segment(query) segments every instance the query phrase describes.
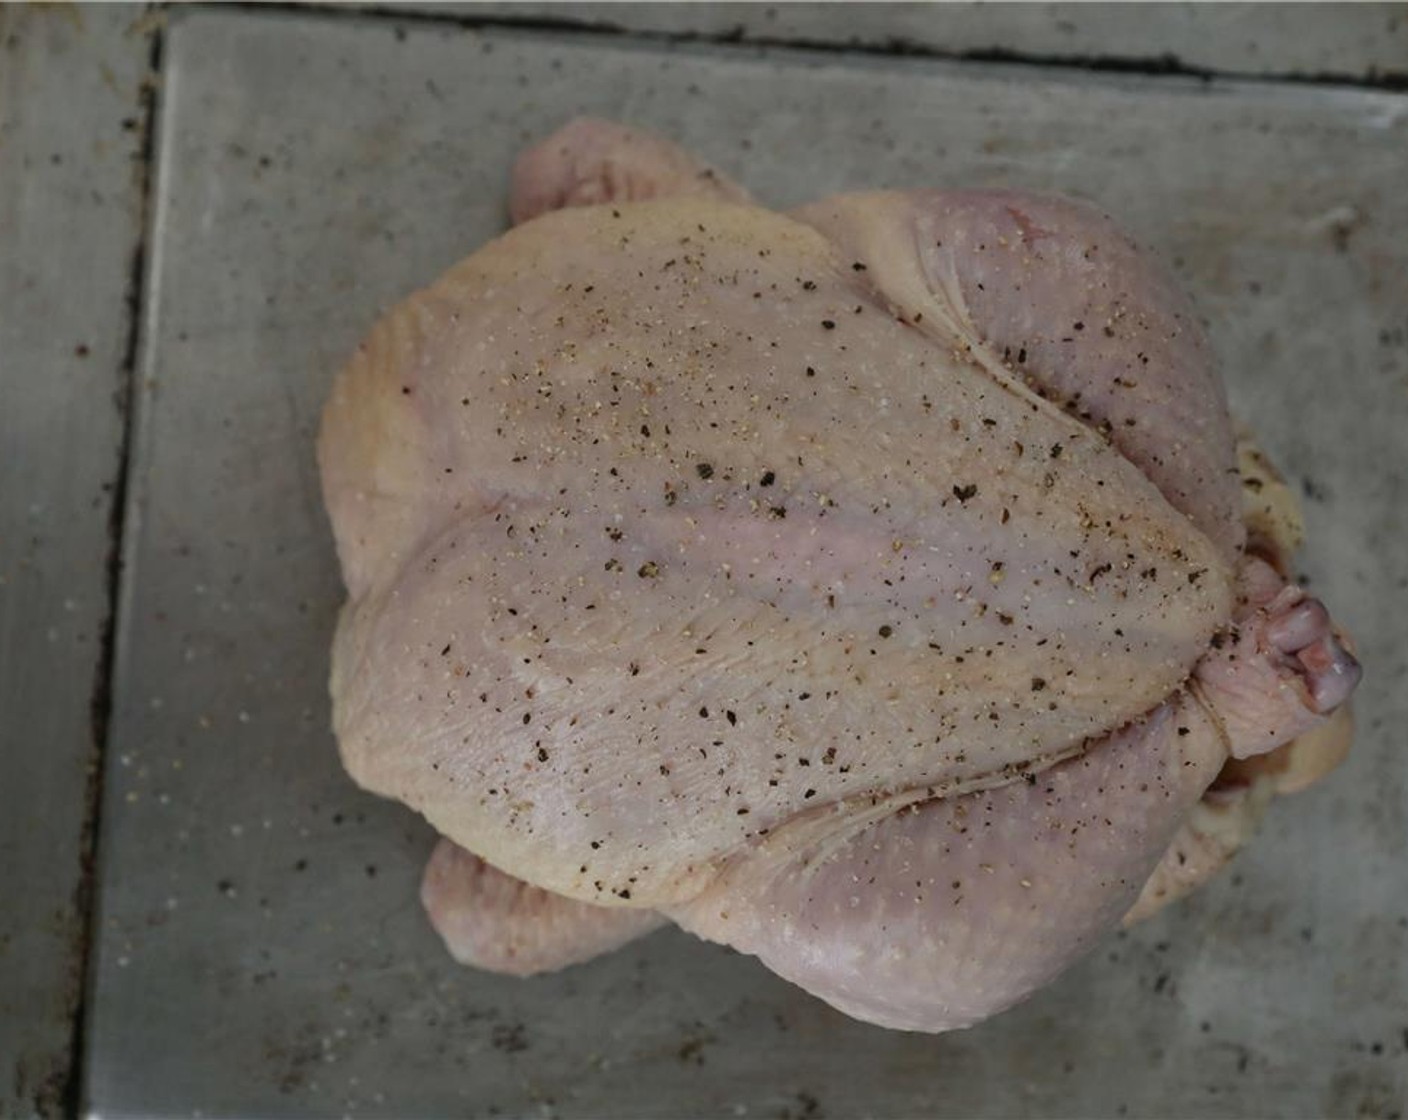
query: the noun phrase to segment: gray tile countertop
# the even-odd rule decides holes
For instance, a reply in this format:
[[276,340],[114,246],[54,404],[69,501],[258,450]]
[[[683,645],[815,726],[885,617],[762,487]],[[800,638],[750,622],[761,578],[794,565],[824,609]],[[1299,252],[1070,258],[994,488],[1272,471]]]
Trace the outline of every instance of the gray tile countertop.
[[139,85],[150,57],[143,36],[125,34],[137,13],[123,10],[50,12],[0,7],[0,900],[0,1116],[58,1111],[67,1091],[70,1046],[82,987],[89,878],[85,873],[86,829],[106,714],[107,644],[116,543],[110,530],[120,487],[125,389],[130,372],[135,266],[141,231],[141,111]]
[[[719,3],[711,4],[590,2],[572,3],[456,3],[448,9],[472,18],[563,21],[665,36],[723,36],[738,42],[761,41],[963,55],[1014,55],[1051,60],[1080,59],[1247,74],[1337,75],[1362,78],[1408,74],[1408,7],[1402,4],[1114,3],[1085,4],[983,3]],[[444,15],[447,6],[412,2],[411,9]]]
[[[0,1115],[189,1116],[1396,1116],[1408,1109],[1408,793],[1401,729],[1408,720],[1408,242],[1408,94],[1347,84],[1198,78],[673,39],[652,33],[772,20],[765,37],[841,44],[837,10],[801,6],[774,14],[643,6],[620,35],[541,26],[544,4],[509,13],[524,26],[465,26],[463,4],[430,19],[343,10],[180,9],[130,28],[141,10],[0,14],[0,797]],[[329,379],[380,311],[503,229],[507,170],[517,148],[584,111],[673,135],[779,206],[850,186],[1021,185],[1095,198],[1174,265],[1209,322],[1235,405],[1305,497],[1309,534],[1302,572],[1356,637],[1366,666],[1355,754],[1327,784],[1277,806],[1254,846],[1212,887],[1105,948],[1027,1004],[974,1030],[936,1038],[887,1032],[849,1021],[742,957],[667,931],[593,964],[527,983],[455,968],[426,925],[415,895],[432,834],[411,812],[360,793],[341,772],[327,725],[326,648],[341,592],[311,450]],[[1252,73],[1402,71],[1401,6],[1354,8],[1313,58],[1304,42],[1328,17],[1324,6],[1222,16],[1260,55],[1201,56],[1177,46],[1203,16],[1177,5],[1139,32],[1193,64]],[[1150,55],[1118,13],[1098,35],[1087,12],[1041,5],[1002,14],[966,42],[1055,57],[1051,33],[1097,44],[1072,53]],[[102,752],[96,912],[84,943],[87,765]],[[139,83],[154,35],[161,43],[159,100],[145,163]],[[129,422],[112,406],[133,341]],[[924,13],[884,4],[874,18],[914,22]],[[120,535],[122,570],[110,584],[107,547]],[[495,5],[470,10],[471,24],[505,17]],[[79,1012],[86,943],[93,971]]]

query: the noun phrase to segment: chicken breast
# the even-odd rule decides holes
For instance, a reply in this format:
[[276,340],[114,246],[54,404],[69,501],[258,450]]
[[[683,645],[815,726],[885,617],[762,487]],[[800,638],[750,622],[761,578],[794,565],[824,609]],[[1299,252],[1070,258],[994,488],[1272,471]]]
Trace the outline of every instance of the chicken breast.
[[585,120],[525,154],[514,174],[514,228],[387,315],[335,383],[318,444],[325,491],[349,595],[334,644],[334,726],[348,771],[361,785],[418,809],[446,838],[424,885],[428,910],[462,960],[517,972],[558,966],[615,946],[669,917],[700,935],[733,944],[851,1014],[888,1026],[937,1031],[977,1021],[1044,984],[1125,915],[1229,759],[1271,753],[1319,726],[1352,690],[1359,669],[1320,604],[1289,583],[1264,548],[1249,554],[1235,438],[1207,344],[1184,298],[1102,215],[1078,203],[1011,193],[882,192],[840,196],[783,216],[752,203],[743,190],[663,140]]

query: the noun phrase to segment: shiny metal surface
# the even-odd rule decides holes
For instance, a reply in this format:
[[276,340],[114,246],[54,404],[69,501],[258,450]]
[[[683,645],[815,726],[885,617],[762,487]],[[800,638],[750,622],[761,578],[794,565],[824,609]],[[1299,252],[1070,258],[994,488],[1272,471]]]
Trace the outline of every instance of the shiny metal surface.
[[[1349,89],[1126,76],[522,30],[476,33],[442,22],[337,13],[189,9],[173,12],[166,47],[126,532],[101,845],[97,971],[89,1000],[84,1110],[96,1116],[414,1116],[1389,1115],[1408,1109],[1408,802],[1400,731],[1408,720],[1406,477],[1408,473],[1408,199],[1400,188],[1408,142],[1408,96]],[[740,957],[671,931],[561,976],[522,983],[453,967],[424,922],[414,895],[432,836],[410,812],[359,793],[341,773],[327,728],[326,647],[340,591],[312,459],[312,434],[330,377],[379,311],[502,229],[508,163],[519,146],[580,111],[618,117],[678,137],[780,206],[848,186],[1013,184],[1087,194],[1172,259],[1210,321],[1236,405],[1307,498],[1306,575],[1356,635],[1366,668],[1356,754],[1327,785],[1278,806],[1256,845],[1214,887],[1106,948],[1028,1004],[975,1030],[937,1038],[889,1033],[850,1022]],[[17,958],[0,942],[0,983],[36,980],[55,955],[30,904],[72,890],[74,751],[41,752],[83,722],[95,652],[48,662],[37,651],[57,574],[96,581],[106,524],[74,499],[121,434],[105,411],[110,380],[20,383],[13,355],[54,341],[44,328],[74,313],[102,339],[105,247],[136,220],[104,211],[90,227],[74,194],[52,208],[22,197],[29,233],[0,242],[0,284],[43,265],[52,297],[41,316],[0,288],[1,576],[21,571],[23,597],[0,585],[2,934],[26,939]],[[65,105],[109,103],[61,68],[43,110],[13,99],[14,66],[0,53],[0,185],[39,182],[31,165],[14,171],[13,120],[42,121],[41,139],[95,125]],[[73,1006],[41,1024],[22,1012],[63,987],[41,984],[0,1000],[0,1115],[11,1115],[9,1039],[60,1060]],[[69,495],[40,535],[53,549],[13,561],[12,511],[42,492]],[[1045,7],[1001,16],[1011,46],[1063,32]],[[1283,31],[1252,37],[1278,60],[1339,40]],[[835,12],[788,10],[786,38],[812,20],[834,41]],[[108,161],[82,181],[111,200],[127,186]],[[641,13],[632,20],[692,18],[707,32],[720,11]],[[1384,38],[1344,54],[1378,65],[1397,40]],[[16,788],[51,790],[52,814],[18,815],[38,802]],[[19,788],[10,775],[42,772],[57,784]],[[146,51],[111,32],[139,67]]]

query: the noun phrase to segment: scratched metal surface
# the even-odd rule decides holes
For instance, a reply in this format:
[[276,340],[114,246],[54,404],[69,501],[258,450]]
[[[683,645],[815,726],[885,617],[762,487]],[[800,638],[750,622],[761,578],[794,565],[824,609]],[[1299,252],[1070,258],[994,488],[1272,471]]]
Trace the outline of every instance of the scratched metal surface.
[[90,707],[105,671],[103,632],[108,612],[109,521],[121,456],[122,420],[117,404],[128,338],[127,292],[140,223],[134,156],[139,142],[137,85],[148,59],[145,39],[123,33],[138,13],[114,9],[88,11],[0,7],[0,1117],[57,1116],[64,1106],[73,1023],[83,982],[83,841],[89,774],[97,749]]
[[[134,442],[114,717],[103,820],[101,920],[85,1087],[96,1116],[486,1115],[619,1116],[1394,1115],[1408,1094],[1408,865],[1402,860],[1408,804],[1400,736],[1408,711],[1402,602],[1408,582],[1404,489],[1408,457],[1408,198],[1401,189],[1408,101],[1382,93],[1126,78],[731,48],[666,50],[617,46],[601,38],[470,31],[373,19],[183,9],[168,33],[150,308]],[[410,812],[359,793],[340,772],[327,726],[326,647],[340,593],[311,452],[317,413],[332,374],[380,311],[503,227],[506,169],[516,148],[581,110],[621,118],[679,137],[780,205],[851,185],[1018,184],[1095,196],[1172,259],[1210,317],[1235,400],[1308,495],[1307,576],[1357,636],[1367,665],[1357,753],[1331,783],[1277,808],[1257,846],[1210,890],[1101,951],[1023,1007],[969,1032],[934,1038],[886,1032],[846,1020],[743,958],[671,931],[559,976],[524,983],[454,968],[427,928],[414,897],[432,835]]]
[[[1408,3],[1216,3],[993,4],[989,3],[867,3],[863,9],[836,3],[734,3],[455,3],[448,8],[467,17],[564,20],[660,35],[689,34],[834,46],[902,47],[950,53],[1005,51],[1046,59],[1068,58],[1139,60],[1242,74],[1335,74],[1359,78],[1389,75],[1408,76]],[[444,15],[448,6],[412,1],[411,8]]]

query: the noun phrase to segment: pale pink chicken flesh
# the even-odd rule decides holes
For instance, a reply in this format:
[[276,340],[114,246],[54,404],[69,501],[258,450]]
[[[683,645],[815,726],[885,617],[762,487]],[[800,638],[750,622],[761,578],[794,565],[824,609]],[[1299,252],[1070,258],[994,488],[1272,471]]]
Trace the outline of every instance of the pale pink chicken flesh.
[[334,721],[346,767],[361,785],[418,809],[443,834],[421,892],[431,919],[459,961],[525,975],[588,959],[669,921],[735,947],[851,1015],[890,1027],[934,1031],[969,1025],[1020,1000],[1075,961],[1104,933],[1193,888],[1243,843],[1271,794],[1308,785],[1343,756],[1358,665],[1324,607],[1286,578],[1300,529],[1294,499],[1249,439],[1236,437],[1207,341],[1187,301],[1105,216],[1081,203],[1014,192],[866,191],[778,214],[668,142],[604,122],[578,120],[520,157],[512,182],[513,229],[387,314],[336,381],[318,442],[324,489],[349,595],[333,648]]

